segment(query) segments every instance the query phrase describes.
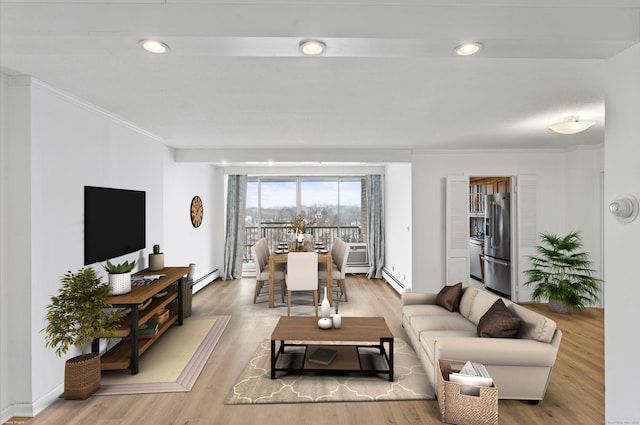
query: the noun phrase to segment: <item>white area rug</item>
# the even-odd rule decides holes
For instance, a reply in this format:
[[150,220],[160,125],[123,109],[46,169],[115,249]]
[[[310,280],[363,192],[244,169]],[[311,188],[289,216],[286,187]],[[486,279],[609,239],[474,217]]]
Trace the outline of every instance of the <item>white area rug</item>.
[[225,404],[255,404],[278,403],[359,401],[368,401],[434,399],[434,392],[414,351],[402,339],[394,339],[394,382],[389,382],[387,375],[372,376],[304,374],[300,375],[284,375],[279,372],[276,379],[270,379],[270,341],[266,340],[262,342],[226,399]]

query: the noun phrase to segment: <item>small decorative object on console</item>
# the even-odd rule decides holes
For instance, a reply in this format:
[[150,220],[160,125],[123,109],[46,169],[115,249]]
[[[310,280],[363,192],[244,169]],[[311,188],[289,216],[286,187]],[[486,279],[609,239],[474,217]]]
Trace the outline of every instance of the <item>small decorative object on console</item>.
[[131,271],[135,266],[136,262],[135,260],[131,262],[127,261],[116,265],[107,260],[105,265],[103,266],[109,274],[108,276],[110,289],[112,295],[119,295],[131,292]]
[[323,329],[327,329],[331,328],[333,323],[331,319],[329,318],[320,318],[318,321],[318,326]]
[[309,356],[307,360],[312,363],[324,365],[329,365],[333,361],[337,354],[336,350],[320,347],[319,347]]
[[153,246],[153,253],[149,255],[149,271],[160,271],[164,269],[164,254],[161,252],[159,243]]
[[341,317],[339,313],[338,312],[338,301],[336,301],[335,304],[336,308],[335,309],[335,313],[332,319],[333,323],[333,327],[338,330],[341,326]]
[[330,316],[330,304],[327,297],[327,287],[325,287],[324,290],[324,298],[321,304],[320,312],[320,316],[323,318],[329,318]]

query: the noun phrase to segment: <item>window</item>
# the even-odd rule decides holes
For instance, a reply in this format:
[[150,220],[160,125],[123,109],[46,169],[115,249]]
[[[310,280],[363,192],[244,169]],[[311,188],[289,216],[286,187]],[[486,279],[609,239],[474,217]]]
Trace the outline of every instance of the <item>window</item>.
[[312,225],[319,226],[337,226],[339,223],[338,213],[339,197],[339,187],[337,178],[330,179],[312,178],[303,178],[300,183],[301,191],[301,202],[300,209],[301,213]]
[[[335,237],[339,237],[346,242],[362,242],[366,239],[362,225],[364,221],[366,204],[363,200],[364,192],[364,177],[335,177],[249,177],[247,186],[246,225],[246,246],[250,248],[260,237],[266,237],[270,246],[274,247],[278,241],[289,239],[287,224],[298,215],[302,215],[309,223],[307,230],[315,239],[330,245]],[[246,254],[245,262],[252,260]],[[244,252],[250,252],[249,248]]]
[[298,210],[297,205],[297,183],[296,179],[280,179],[264,178],[259,181],[259,191],[260,223],[276,223],[278,224],[287,223],[295,219]]

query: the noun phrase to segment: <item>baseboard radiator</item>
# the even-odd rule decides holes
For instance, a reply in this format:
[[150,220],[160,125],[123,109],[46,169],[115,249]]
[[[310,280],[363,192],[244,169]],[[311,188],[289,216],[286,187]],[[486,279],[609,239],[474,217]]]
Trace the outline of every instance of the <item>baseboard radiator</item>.
[[383,279],[399,293],[401,294],[405,292],[407,292],[404,284],[389,272],[389,270],[385,268],[384,267],[382,271]]
[[216,279],[220,277],[219,269],[214,269],[216,270],[211,271],[204,275],[193,281],[192,286],[192,290],[194,294],[205,287]]

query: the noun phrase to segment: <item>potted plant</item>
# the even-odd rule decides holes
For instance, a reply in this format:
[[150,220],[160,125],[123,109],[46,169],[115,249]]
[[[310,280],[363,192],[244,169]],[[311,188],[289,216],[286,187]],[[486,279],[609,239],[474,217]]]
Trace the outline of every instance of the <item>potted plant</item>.
[[108,273],[109,285],[112,295],[119,295],[131,292],[131,271],[135,266],[136,262],[135,260],[131,262],[127,261],[116,265],[107,260],[105,265],[103,266]]
[[589,253],[581,251],[582,241],[579,232],[572,232],[563,237],[553,234],[540,233],[541,243],[537,248],[538,256],[529,257],[534,268],[523,272],[529,278],[525,285],[535,285],[532,297],[533,301],[537,302],[548,298],[550,311],[567,314],[584,309],[589,304],[598,301],[601,280],[593,276],[594,271],[591,267],[591,263]]
[[160,250],[160,245],[156,243],[153,247],[153,253],[149,254],[149,271],[160,271],[164,269],[164,254]]
[[47,312],[46,317],[47,325],[43,330],[46,334],[46,348],[54,348],[56,353],[60,357],[67,352],[71,346],[80,346],[81,354],[67,360],[65,364],[64,393],[64,399],[86,399],[100,387],[101,370],[99,353],[85,353],[85,349],[89,346],[94,339],[101,335],[113,334],[120,319],[120,314],[104,301],[110,296],[108,284],[104,282],[98,277],[93,268],[83,268],[74,273],[69,271],[61,278],[62,286],[59,290],[58,295],[51,297],[51,303],[46,308]]

